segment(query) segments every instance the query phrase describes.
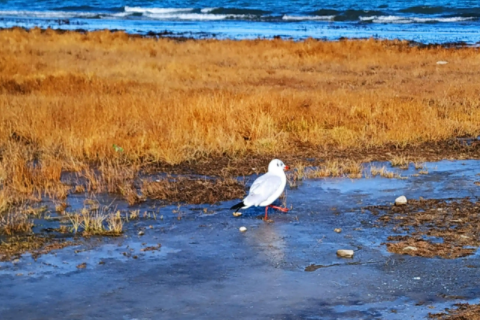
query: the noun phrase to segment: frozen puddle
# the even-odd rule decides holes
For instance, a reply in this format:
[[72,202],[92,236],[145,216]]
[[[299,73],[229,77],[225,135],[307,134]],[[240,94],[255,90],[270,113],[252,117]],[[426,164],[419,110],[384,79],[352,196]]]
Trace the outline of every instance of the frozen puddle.
[[[377,217],[361,210],[364,206],[390,204],[400,195],[413,199],[477,197],[480,189],[474,182],[480,179],[480,161],[443,161],[436,163],[427,163],[429,174],[414,176],[416,169],[403,170],[388,168],[410,177],[404,180],[375,177],[355,180],[339,178],[304,181],[298,189],[288,190],[288,204],[294,207],[288,214],[276,213],[270,215],[275,223],[265,223],[256,217],[263,214],[263,209],[251,209],[239,218],[234,218],[229,208],[235,201],[212,206],[182,206],[180,221],[176,206],[162,208],[164,220],[130,221],[124,237],[87,240],[78,246],[65,248],[39,257],[36,261],[26,254],[17,261],[0,263],[0,319],[184,319],[359,319],[421,319],[459,302],[478,303],[479,290],[477,285],[480,262],[477,255],[451,260],[390,254],[383,244],[391,231],[374,226]],[[355,255],[350,260],[336,256],[337,249],[354,249]],[[244,234],[237,230],[244,225],[248,230]],[[208,214],[204,213],[199,207],[208,207]],[[138,236],[138,229],[144,230],[144,235]],[[85,269],[76,267],[86,262]],[[334,228],[342,228],[339,234]]]

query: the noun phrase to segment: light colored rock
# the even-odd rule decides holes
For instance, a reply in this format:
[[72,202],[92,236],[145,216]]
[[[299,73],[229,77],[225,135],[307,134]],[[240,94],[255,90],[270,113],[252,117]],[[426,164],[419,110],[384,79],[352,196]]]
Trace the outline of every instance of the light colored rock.
[[140,236],[144,235],[144,231],[139,231],[138,234]]
[[446,61],[437,61],[437,63],[435,64],[440,65],[445,65],[449,63]]
[[243,226],[239,228],[239,231],[242,232],[246,232],[247,230],[247,228]]
[[402,205],[407,204],[407,198],[405,196],[401,196],[395,199],[395,205]]
[[233,216],[236,217],[238,217],[242,215],[242,213],[240,212],[233,212]]
[[341,233],[342,231],[342,229],[340,228],[336,228],[333,230],[337,233]]
[[417,248],[412,246],[408,246],[402,249],[405,250],[409,250],[416,251],[419,249]]
[[354,251],[353,250],[341,249],[339,250],[337,250],[337,255],[341,257],[346,257],[350,258],[353,257],[354,253]]

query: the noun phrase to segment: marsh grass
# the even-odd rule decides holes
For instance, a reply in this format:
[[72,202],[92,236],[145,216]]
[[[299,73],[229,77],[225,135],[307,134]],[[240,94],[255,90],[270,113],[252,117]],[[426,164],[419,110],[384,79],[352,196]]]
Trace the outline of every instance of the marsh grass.
[[80,212],[70,213],[68,217],[71,226],[70,230],[75,234],[80,233],[85,236],[93,235],[114,236],[120,235],[123,231],[123,220],[120,211],[115,212],[110,212],[107,208],[91,210],[84,207]]
[[[131,37],[122,32],[103,31],[86,33],[14,28],[0,31],[0,204],[0,212],[49,197],[60,203],[72,192],[107,192],[119,194],[130,204],[140,203],[147,195],[157,199],[193,199],[194,203],[218,201],[220,186],[228,199],[242,197],[243,187],[227,180],[194,183],[184,180],[179,183],[146,181],[140,186],[134,185],[140,169],[155,164],[175,165],[222,157],[237,158],[277,154],[292,155],[310,150],[338,151],[361,150],[389,145],[399,148],[450,139],[460,136],[477,136],[480,132],[480,103],[478,98],[477,71],[480,65],[477,48],[448,49],[440,47],[419,48],[397,41],[358,40],[329,42],[310,40],[296,42],[279,40],[207,40],[178,42],[174,40]],[[343,176],[360,177],[363,171],[358,163],[332,159],[316,169],[297,169],[295,179]],[[62,172],[76,172],[79,183],[74,186],[62,182]],[[442,66],[435,65],[438,60],[448,60],[449,64]],[[407,159],[397,158],[392,163],[404,163]]]
[[403,155],[393,157],[390,161],[390,163],[392,167],[399,167],[404,170],[407,170],[409,166],[410,163],[409,158]]
[[32,231],[33,223],[30,218],[29,215],[22,210],[16,210],[14,211],[10,211],[4,214],[0,214],[0,234],[11,235],[21,233],[29,233]]
[[287,181],[290,188],[296,188],[304,179],[315,179],[331,177],[346,177],[354,179],[363,177],[363,168],[360,162],[348,160],[340,161],[333,160],[335,161],[327,161],[322,165],[318,167],[312,167],[306,166],[302,163],[294,164],[292,167],[292,171],[287,173]]
[[397,173],[389,170],[384,166],[379,167],[377,166],[371,166],[370,169],[370,173],[372,177],[374,177],[378,175],[385,178],[390,178],[403,179],[406,178]]

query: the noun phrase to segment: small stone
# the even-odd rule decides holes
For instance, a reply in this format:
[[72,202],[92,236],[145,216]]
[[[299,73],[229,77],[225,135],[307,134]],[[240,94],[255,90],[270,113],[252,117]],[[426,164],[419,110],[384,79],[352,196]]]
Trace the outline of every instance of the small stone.
[[342,231],[342,229],[340,228],[336,228],[335,227],[334,232],[339,233],[343,232]]
[[144,231],[143,232],[142,230],[138,232],[139,237],[140,236],[143,236],[145,234]]
[[435,64],[440,65],[445,65],[449,63],[446,61],[437,61],[437,63]]
[[77,266],[78,269],[85,269],[87,264],[85,262],[83,263],[82,263],[78,265]]
[[413,246],[406,246],[408,247],[404,247],[403,250],[409,250],[416,251],[419,249]]
[[354,251],[353,250],[339,249],[341,250],[337,250],[337,255],[341,257],[345,257],[349,258],[353,257],[354,253]]
[[236,217],[238,217],[242,215],[242,213],[240,212],[233,212],[233,216]]
[[243,226],[239,228],[239,231],[242,232],[246,232],[247,230],[247,228]]
[[401,196],[395,199],[395,205],[403,205],[407,204],[407,198],[405,196]]

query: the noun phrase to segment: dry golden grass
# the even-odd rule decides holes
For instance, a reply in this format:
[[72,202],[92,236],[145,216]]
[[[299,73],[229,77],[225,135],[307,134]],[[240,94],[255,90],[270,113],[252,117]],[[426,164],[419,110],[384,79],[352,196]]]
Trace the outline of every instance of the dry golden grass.
[[371,166],[370,168],[370,172],[373,177],[374,177],[378,175],[382,177],[388,178],[392,178],[403,179],[406,177],[403,177],[399,174],[389,170],[384,166],[380,167],[375,166]]
[[[117,192],[132,204],[143,200],[132,185],[140,167],[155,163],[175,164],[220,156],[243,157],[248,155],[295,154],[300,150],[338,150],[363,149],[387,145],[404,146],[430,141],[439,141],[459,136],[477,136],[480,132],[480,102],[477,81],[480,62],[477,49],[416,48],[402,42],[373,40],[326,42],[311,40],[299,42],[276,40],[228,41],[209,40],[177,42],[173,40],[131,37],[122,32],[64,33],[34,29],[28,32],[17,28],[0,31],[0,196],[0,209],[45,195],[61,201],[70,192]],[[74,188],[61,184],[60,178],[63,171],[75,171],[87,183]],[[342,166],[332,163],[314,176],[341,176]],[[362,174],[355,163],[348,171],[353,177]],[[437,60],[448,60],[448,65],[436,65]]]
[[302,163],[294,164],[292,167],[292,171],[287,173],[287,181],[290,187],[294,188],[298,186],[299,182],[305,179],[314,179],[330,177],[340,177],[361,178],[363,171],[362,164],[359,162],[348,160],[338,161],[327,161],[318,167],[307,167]]
[[120,214],[120,210],[115,213],[108,212],[108,209],[101,209],[91,210],[84,208],[79,212],[70,214],[68,217],[71,227],[71,232],[76,233],[80,232],[84,235],[100,235],[119,236],[123,231],[123,220]]
[[0,216],[0,234],[12,235],[18,233],[30,233],[32,229],[33,225],[32,221],[30,220],[28,215],[23,211],[12,211],[7,213]]

